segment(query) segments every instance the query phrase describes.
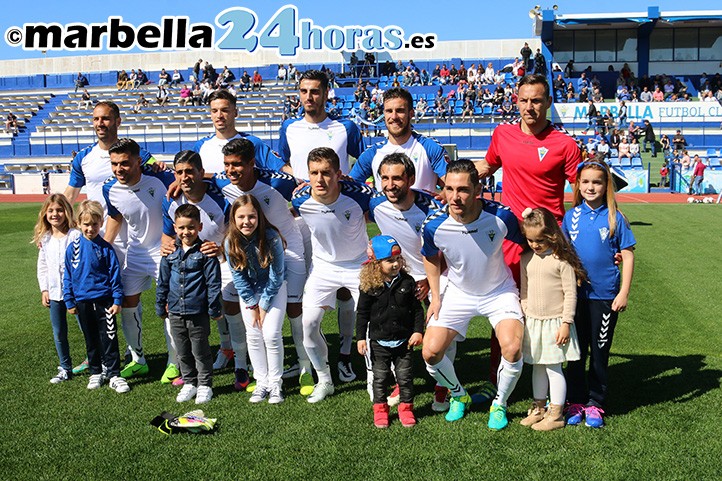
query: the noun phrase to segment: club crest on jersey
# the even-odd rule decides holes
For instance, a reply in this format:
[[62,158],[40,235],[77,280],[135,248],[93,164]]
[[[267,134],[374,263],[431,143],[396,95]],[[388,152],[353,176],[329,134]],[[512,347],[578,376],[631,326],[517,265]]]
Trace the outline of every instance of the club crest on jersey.
[[346,210],[345,212],[344,210],[344,216],[348,222],[349,219],[350,220],[351,211],[350,210]]
[[496,235],[496,232],[493,230],[489,230],[487,233],[488,236],[491,242],[492,240],[492,243]]
[[332,140],[334,135],[333,132],[329,131],[327,131],[327,136],[329,141],[331,141]]
[[266,204],[269,205],[270,205],[270,198],[267,196],[266,195],[263,199]]
[[211,213],[210,213],[208,214],[207,214],[210,220],[213,221],[214,221],[215,215]]
[[603,242],[607,239],[609,233],[609,229],[606,227],[604,227],[599,229],[599,232],[602,243]]
[[416,224],[414,227],[417,233],[420,232],[422,226],[420,225],[422,224]]
[[150,188],[149,187],[148,192],[151,196],[152,197],[154,197],[155,191],[155,189],[154,188]]
[[540,147],[536,150],[538,150],[538,155],[540,163],[541,162],[548,152],[550,150],[545,147]]

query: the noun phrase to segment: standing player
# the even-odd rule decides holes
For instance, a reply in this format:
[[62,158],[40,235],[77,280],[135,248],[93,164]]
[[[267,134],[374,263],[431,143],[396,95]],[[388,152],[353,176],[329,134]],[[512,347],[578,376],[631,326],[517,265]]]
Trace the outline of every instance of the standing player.
[[[223,89],[219,89],[209,96],[210,117],[214,128],[214,133],[199,140],[192,149],[200,154],[205,172],[209,176],[223,172],[224,168],[222,148],[232,140],[241,138],[246,139],[253,143],[255,154],[258,164],[261,168],[279,171],[285,167],[284,162],[259,138],[236,130],[235,122],[238,115],[236,96]],[[220,339],[220,349],[214,363],[214,369],[223,369],[234,355],[232,344],[235,343],[240,352],[235,353],[236,361],[236,369],[247,370],[245,339],[245,330],[240,312],[239,300],[232,282],[230,271],[226,266],[222,266],[223,284],[223,297],[224,317],[217,321],[217,325]],[[240,331],[232,343],[228,322],[240,326]],[[243,380],[241,384],[247,384],[247,380]],[[204,247],[204,254],[211,254],[206,252]]]
[[[352,304],[351,313],[354,314],[359,294],[359,277],[362,263],[367,259],[368,238],[366,228],[366,217],[372,192],[365,184],[340,180],[342,174],[338,157],[332,148],[322,147],[310,151],[308,158],[308,168],[311,186],[306,186],[294,195],[293,206],[310,228],[312,244],[312,266],[306,285],[303,301],[303,321],[304,345],[318,375],[318,382],[308,399],[310,403],[317,403],[335,391],[328,363],[328,350],[325,339],[321,331],[321,323],[325,310],[333,306],[337,290],[344,287],[350,291]],[[355,320],[352,314],[350,331],[340,331],[340,339],[352,339]]]
[[[413,163],[416,173],[412,188],[432,192],[436,190],[437,184],[443,185],[443,178],[446,172],[446,166],[449,160],[445,149],[437,142],[412,130],[411,121],[413,117],[413,98],[407,90],[400,88],[392,88],[385,92],[383,98],[383,107],[384,119],[388,134],[388,140],[372,145],[363,152],[351,170],[350,176],[361,183],[373,175],[375,188],[379,189],[382,183],[379,168],[382,161],[387,155],[398,152],[404,153]],[[404,249],[405,254],[409,252]]]
[[[475,165],[469,160],[459,160],[448,164],[444,190],[448,205],[429,216],[423,226],[423,244],[422,253],[432,296],[427,315],[428,325],[424,339],[422,354],[430,374],[441,384],[449,389],[452,397],[446,421],[457,421],[463,417],[472,399],[457,379],[453,364],[444,353],[452,341],[465,339],[470,319],[479,315],[487,317],[498,337],[502,353],[502,359],[498,372],[498,392],[492,404],[488,425],[490,429],[499,430],[507,426],[506,402],[522,371],[521,344],[524,330],[523,317],[516,285],[509,269],[504,262],[501,243],[505,238],[520,244],[524,241],[517,220],[509,210],[499,204],[480,199],[481,187]],[[448,266],[448,283],[442,299],[439,282],[443,260]]]
[[[357,159],[364,149],[362,136],[356,124],[348,119],[335,119],[330,117],[325,109],[328,98],[329,82],[326,73],[316,70],[308,70],[302,74],[299,83],[300,100],[304,109],[304,116],[299,119],[289,119],[283,123],[279,133],[279,140],[281,157],[292,169],[293,174],[297,179],[309,180],[309,174],[307,162],[309,154],[313,149],[320,147],[329,147],[336,153],[342,173],[349,173],[349,155]],[[353,381],[356,377],[350,362],[352,336],[355,326],[355,304],[348,289],[342,289],[337,293],[339,332],[352,335],[341,334],[341,356],[338,365],[340,379],[345,382]],[[308,249],[309,243],[309,232],[302,219],[298,218],[299,225]]]
[[[481,179],[487,177],[503,166],[503,193],[505,201],[519,221],[523,211],[528,207],[544,207],[554,214],[560,224],[564,214],[564,188],[566,179],[571,183],[575,182],[577,165],[582,162],[581,152],[575,141],[562,127],[552,124],[546,117],[552,101],[546,76],[538,75],[527,75],[519,82],[517,103],[520,119],[508,124],[501,124],[495,129],[485,159],[476,164]],[[504,255],[518,285],[519,281],[520,258],[522,247],[507,241],[504,246]],[[492,337],[491,376],[493,380],[499,357],[497,344]]]
[[[287,312],[299,361],[301,394],[310,395],[313,389],[313,378],[311,372],[311,363],[303,346],[302,304],[301,304],[306,277],[305,253],[303,240],[298,224],[289,210],[288,203],[297,184],[293,176],[285,173],[256,168],[254,153],[254,146],[248,139],[233,139],[223,147],[225,174],[218,174],[212,179],[230,204],[243,194],[251,194],[257,199],[266,218],[277,227],[286,243],[284,256],[287,287]],[[224,289],[233,288],[232,278],[229,285],[224,281]]]
[[[133,359],[120,373],[125,378],[149,373],[142,346],[142,311],[140,301],[141,293],[150,288],[158,273],[163,220],[162,205],[168,185],[174,181],[173,175],[168,170],[154,174],[141,166],[140,149],[137,143],[131,139],[121,138],[109,148],[110,161],[114,177],[103,186],[103,193],[108,210],[107,228],[104,237],[106,241],[113,243],[123,225],[127,226],[128,237],[125,245],[127,254],[121,273],[124,295],[121,314],[123,332]],[[165,329],[169,355],[165,378],[178,377],[173,346],[170,341],[169,331]]]
[[[230,206],[218,189],[208,183],[203,182],[204,172],[200,155],[195,152],[187,150],[178,153],[174,160],[175,179],[181,191],[180,195],[170,199],[163,197],[163,246],[162,255],[171,254],[175,249],[175,241],[176,233],[174,227],[175,211],[181,204],[194,204],[200,211],[203,228],[203,240],[216,246],[220,246],[225,235]],[[208,251],[204,254],[211,255]]]

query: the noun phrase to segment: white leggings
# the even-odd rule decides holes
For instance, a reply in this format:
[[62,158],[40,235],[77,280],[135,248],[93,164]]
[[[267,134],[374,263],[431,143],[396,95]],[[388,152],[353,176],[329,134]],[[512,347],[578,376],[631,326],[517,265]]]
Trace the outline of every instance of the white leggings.
[[269,388],[280,387],[282,382],[281,376],[283,371],[284,352],[282,331],[287,299],[287,287],[285,281],[281,288],[274,298],[264,320],[262,327],[254,326],[251,311],[244,302],[240,300],[241,311],[246,329],[246,336],[248,352],[254,371],[253,375],[257,385]]
[[566,381],[563,372],[561,363],[544,365],[540,364],[534,364],[532,373],[533,393],[534,399],[540,400],[546,399],[548,390],[550,402],[557,405],[564,405],[566,398]]

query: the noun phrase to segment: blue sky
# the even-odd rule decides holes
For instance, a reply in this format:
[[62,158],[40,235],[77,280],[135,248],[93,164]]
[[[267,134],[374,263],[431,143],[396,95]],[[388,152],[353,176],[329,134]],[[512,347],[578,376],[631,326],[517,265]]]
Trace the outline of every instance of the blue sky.
[[[228,7],[244,7],[256,12],[260,24],[265,23],[282,6],[292,4],[298,7],[299,17],[310,19],[318,26],[376,25],[381,27],[396,25],[402,28],[407,36],[413,33],[435,33],[439,41],[458,40],[516,38],[532,38],[532,30],[528,12],[538,1],[447,1],[443,0],[387,1],[352,0],[343,4],[329,1],[289,0],[284,1],[268,0],[262,2],[226,1],[212,1],[118,0],[110,2],[36,0],[31,2],[13,2],[13,7],[4,9],[0,24],[0,32],[5,33],[9,27],[38,22],[79,23],[107,22],[109,16],[122,16],[124,21],[137,26],[145,22],[160,24],[162,16],[188,16],[191,23],[206,22],[213,24],[216,15]],[[648,5],[658,5],[663,11],[694,10],[709,9],[714,2],[707,0],[663,0],[647,2],[636,0],[607,0],[603,2],[585,2],[569,0],[556,0],[560,14],[646,11]],[[0,45],[0,59],[39,58],[43,53],[15,48],[2,41]],[[71,53],[49,51],[47,57],[67,56]],[[553,3],[540,3],[543,8],[550,8]],[[77,52],[86,55],[91,52]]]

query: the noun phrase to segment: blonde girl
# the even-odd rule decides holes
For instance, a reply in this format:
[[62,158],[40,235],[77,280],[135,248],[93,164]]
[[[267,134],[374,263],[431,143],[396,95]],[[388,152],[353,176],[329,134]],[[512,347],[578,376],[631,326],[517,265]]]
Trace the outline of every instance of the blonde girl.
[[[626,309],[634,270],[634,250],[636,242],[628,221],[617,208],[612,174],[608,166],[602,162],[590,161],[579,165],[574,190],[574,207],[566,213],[561,227],[574,247],[589,277],[589,282],[582,285],[579,290],[575,321],[580,345],[580,360],[569,363],[567,369],[569,407],[567,411],[567,425],[580,424],[583,419],[587,426],[598,428],[604,425],[603,419],[608,387],[608,361],[613,336],[619,313]],[[589,357],[589,370],[585,374],[586,358]],[[622,273],[617,264],[619,256],[622,263]]]
[[32,241],[39,249],[37,268],[37,277],[41,293],[41,302],[44,307],[49,308],[51,322],[56,349],[59,360],[58,372],[49,382],[55,384],[69,380],[72,376],[72,369],[70,351],[68,340],[67,311],[63,298],[63,289],[62,284],[64,269],[64,261],[67,247],[81,234],[75,227],[72,207],[63,194],[52,194],[44,202],[39,213]]
[[[562,369],[562,363],[573,360],[579,360],[579,348],[574,323],[577,295],[577,285],[586,280],[586,275],[573,249],[563,234],[553,214],[545,208],[527,209],[522,214],[522,230],[531,249],[521,255],[521,304],[526,318],[523,345],[524,362],[534,365],[532,377],[534,401],[527,417],[520,423],[535,430],[546,431],[564,427],[563,409],[566,398],[566,383]],[[546,401],[548,392],[550,401],[547,408]]]
[[278,229],[267,220],[257,199],[248,193],[237,198],[231,208],[229,225],[224,243],[227,259],[232,271],[234,285],[238,291],[243,321],[245,325],[249,357],[254,368],[256,386],[249,400],[253,403],[259,403],[267,399],[270,404],[278,404],[285,400],[282,392],[283,350],[282,328],[287,299],[284,256],[285,243]]

